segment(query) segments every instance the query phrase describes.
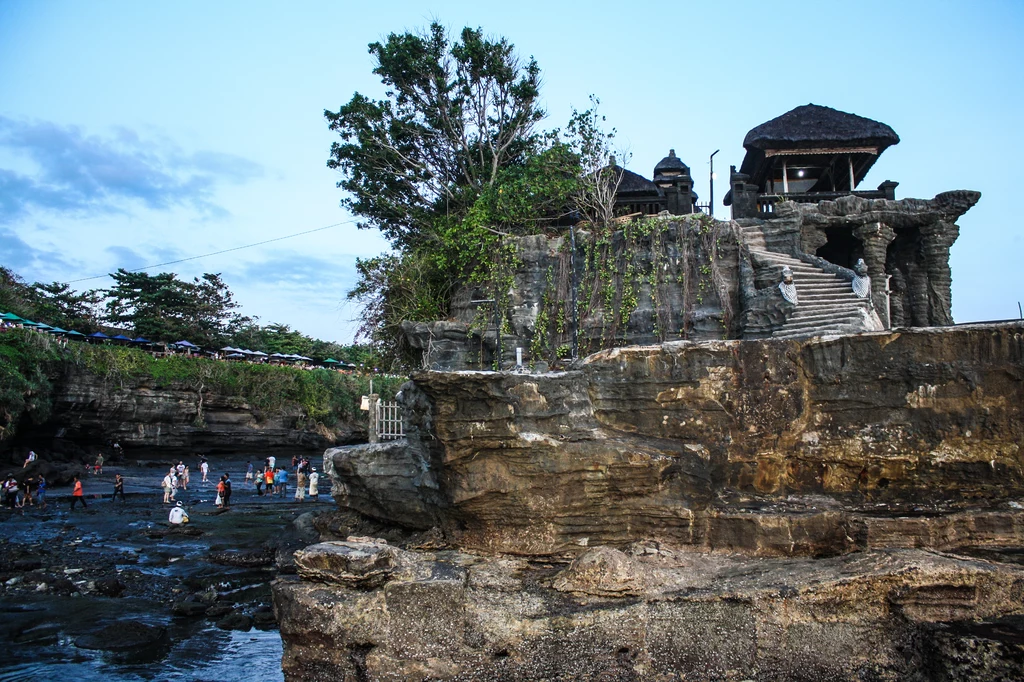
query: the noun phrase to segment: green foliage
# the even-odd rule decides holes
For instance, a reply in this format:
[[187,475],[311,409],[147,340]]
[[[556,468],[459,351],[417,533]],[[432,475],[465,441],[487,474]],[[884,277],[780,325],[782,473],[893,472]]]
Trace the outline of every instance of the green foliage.
[[95,290],[79,293],[74,292],[67,284],[56,282],[45,284],[37,282],[31,285],[27,284],[21,277],[6,267],[0,266],[0,312],[12,312],[24,318],[42,322],[69,330],[73,329],[87,334],[99,330],[98,306],[102,298],[102,291]]
[[106,321],[116,327],[130,327],[134,334],[154,340],[175,341],[185,339],[202,346],[217,346],[241,326],[251,321],[232,311],[238,307],[231,292],[218,274],[207,273],[191,282],[180,280],[172,273],[161,273],[156,275],[120,269],[111,275],[115,284],[106,291]]
[[34,331],[19,329],[10,329],[0,334],[0,440],[11,437],[19,421],[26,417],[35,423],[42,423],[50,415],[53,387],[51,377],[61,365],[61,357],[56,343],[48,337]]
[[534,144],[534,127],[544,115],[537,105],[541,72],[535,61],[522,62],[508,40],[486,38],[480,29],[464,28],[454,41],[436,21],[425,32],[390,34],[385,42],[371,43],[369,51],[376,61],[375,73],[387,89],[386,98],[377,102],[358,93],[336,112],[324,111],[329,127],[342,138],[332,145],[328,166],[342,173],[338,186],[349,193],[342,204],[368,221],[364,225],[379,228],[397,248],[418,242],[421,232],[442,211],[464,212],[487,186],[493,185],[502,169],[521,162]]

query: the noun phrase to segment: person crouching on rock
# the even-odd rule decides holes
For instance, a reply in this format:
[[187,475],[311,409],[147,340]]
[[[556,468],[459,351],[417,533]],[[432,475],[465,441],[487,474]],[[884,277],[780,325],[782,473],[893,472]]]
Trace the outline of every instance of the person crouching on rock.
[[169,523],[175,525],[181,525],[189,523],[189,518],[187,513],[184,509],[181,501],[178,501],[174,507],[170,511],[168,519]]
[[74,486],[71,501],[70,511],[74,510],[76,503],[81,503],[83,508],[88,508],[84,498],[82,483],[77,473],[74,477]]

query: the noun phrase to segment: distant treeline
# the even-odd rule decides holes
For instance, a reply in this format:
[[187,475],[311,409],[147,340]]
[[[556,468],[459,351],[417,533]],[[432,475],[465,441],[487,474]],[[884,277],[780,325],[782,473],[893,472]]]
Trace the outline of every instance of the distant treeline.
[[309,337],[285,324],[259,325],[259,318],[240,315],[231,291],[218,274],[208,273],[191,281],[178,279],[174,273],[147,274],[120,269],[111,275],[115,284],[109,288],[78,292],[62,282],[28,284],[16,273],[0,265],[0,313],[10,312],[34,321],[87,334],[99,331],[121,333],[160,342],[188,341],[207,348],[230,346],[249,348],[269,353],[297,354],[322,360],[330,357],[337,360],[370,368],[379,366],[379,361],[370,347],[363,345],[342,345]]

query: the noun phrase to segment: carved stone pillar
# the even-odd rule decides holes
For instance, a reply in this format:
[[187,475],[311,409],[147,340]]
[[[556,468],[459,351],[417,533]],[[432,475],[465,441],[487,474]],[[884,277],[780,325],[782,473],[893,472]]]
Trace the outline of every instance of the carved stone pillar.
[[879,222],[872,222],[860,226],[854,229],[853,233],[863,244],[863,257],[868,269],[868,273],[871,278],[871,300],[876,313],[886,329],[891,328],[888,312],[889,308],[888,304],[887,279],[885,268],[888,246],[895,237],[895,233],[889,226]]
[[922,253],[927,280],[928,314],[928,324],[932,326],[944,326],[953,324],[951,309],[951,270],[949,266],[949,249],[959,236],[959,226],[954,223],[940,220],[932,224],[923,226],[920,231],[922,238]]

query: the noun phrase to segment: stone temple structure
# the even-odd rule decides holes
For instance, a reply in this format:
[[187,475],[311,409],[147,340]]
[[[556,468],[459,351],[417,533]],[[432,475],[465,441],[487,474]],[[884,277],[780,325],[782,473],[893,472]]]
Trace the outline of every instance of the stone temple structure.
[[[746,138],[747,158],[731,179],[732,220],[717,221],[699,211],[687,166],[670,151],[649,180],[619,167],[618,223],[519,238],[503,292],[467,288],[456,297],[452,320],[407,324],[404,330],[425,361],[396,397],[404,412],[404,438],[327,450],[323,463],[337,508],[310,521],[321,541],[294,554],[293,573],[274,581],[274,604],[284,646],[282,665],[286,681],[355,680],[537,681],[544,680],[831,682],[992,682],[1024,679],[1024,321],[951,326],[948,251],[959,232],[955,221],[979,199],[978,192],[952,191],[927,199],[896,199],[894,182],[866,192],[857,188],[870,166],[898,137],[887,125],[810,104],[755,128]],[[515,348],[533,368],[516,368]],[[553,360],[565,371],[542,371]]]
[[[743,141],[747,152],[740,170],[733,169],[725,202],[732,210],[732,220],[718,221],[700,210],[688,166],[672,151],[655,166],[652,181],[611,162],[620,179],[617,193],[618,232],[606,239],[584,224],[558,233],[519,238],[509,289],[497,292],[466,288],[456,295],[449,320],[405,323],[408,343],[422,352],[424,366],[437,369],[482,369],[516,364],[515,348],[523,349],[525,365],[549,364],[604,348],[664,341],[801,337],[952,324],[949,249],[960,234],[956,221],[980,199],[978,191],[946,191],[931,199],[896,199],[896,182],[887,180],[869,191],[859,185],[884,150],[900,141],[898,135],[884,123],[809,103],[752,129]],[[788,267],[797,296],[786,299],[778,287]],[[862,274],[853,270],[863,260]]]

